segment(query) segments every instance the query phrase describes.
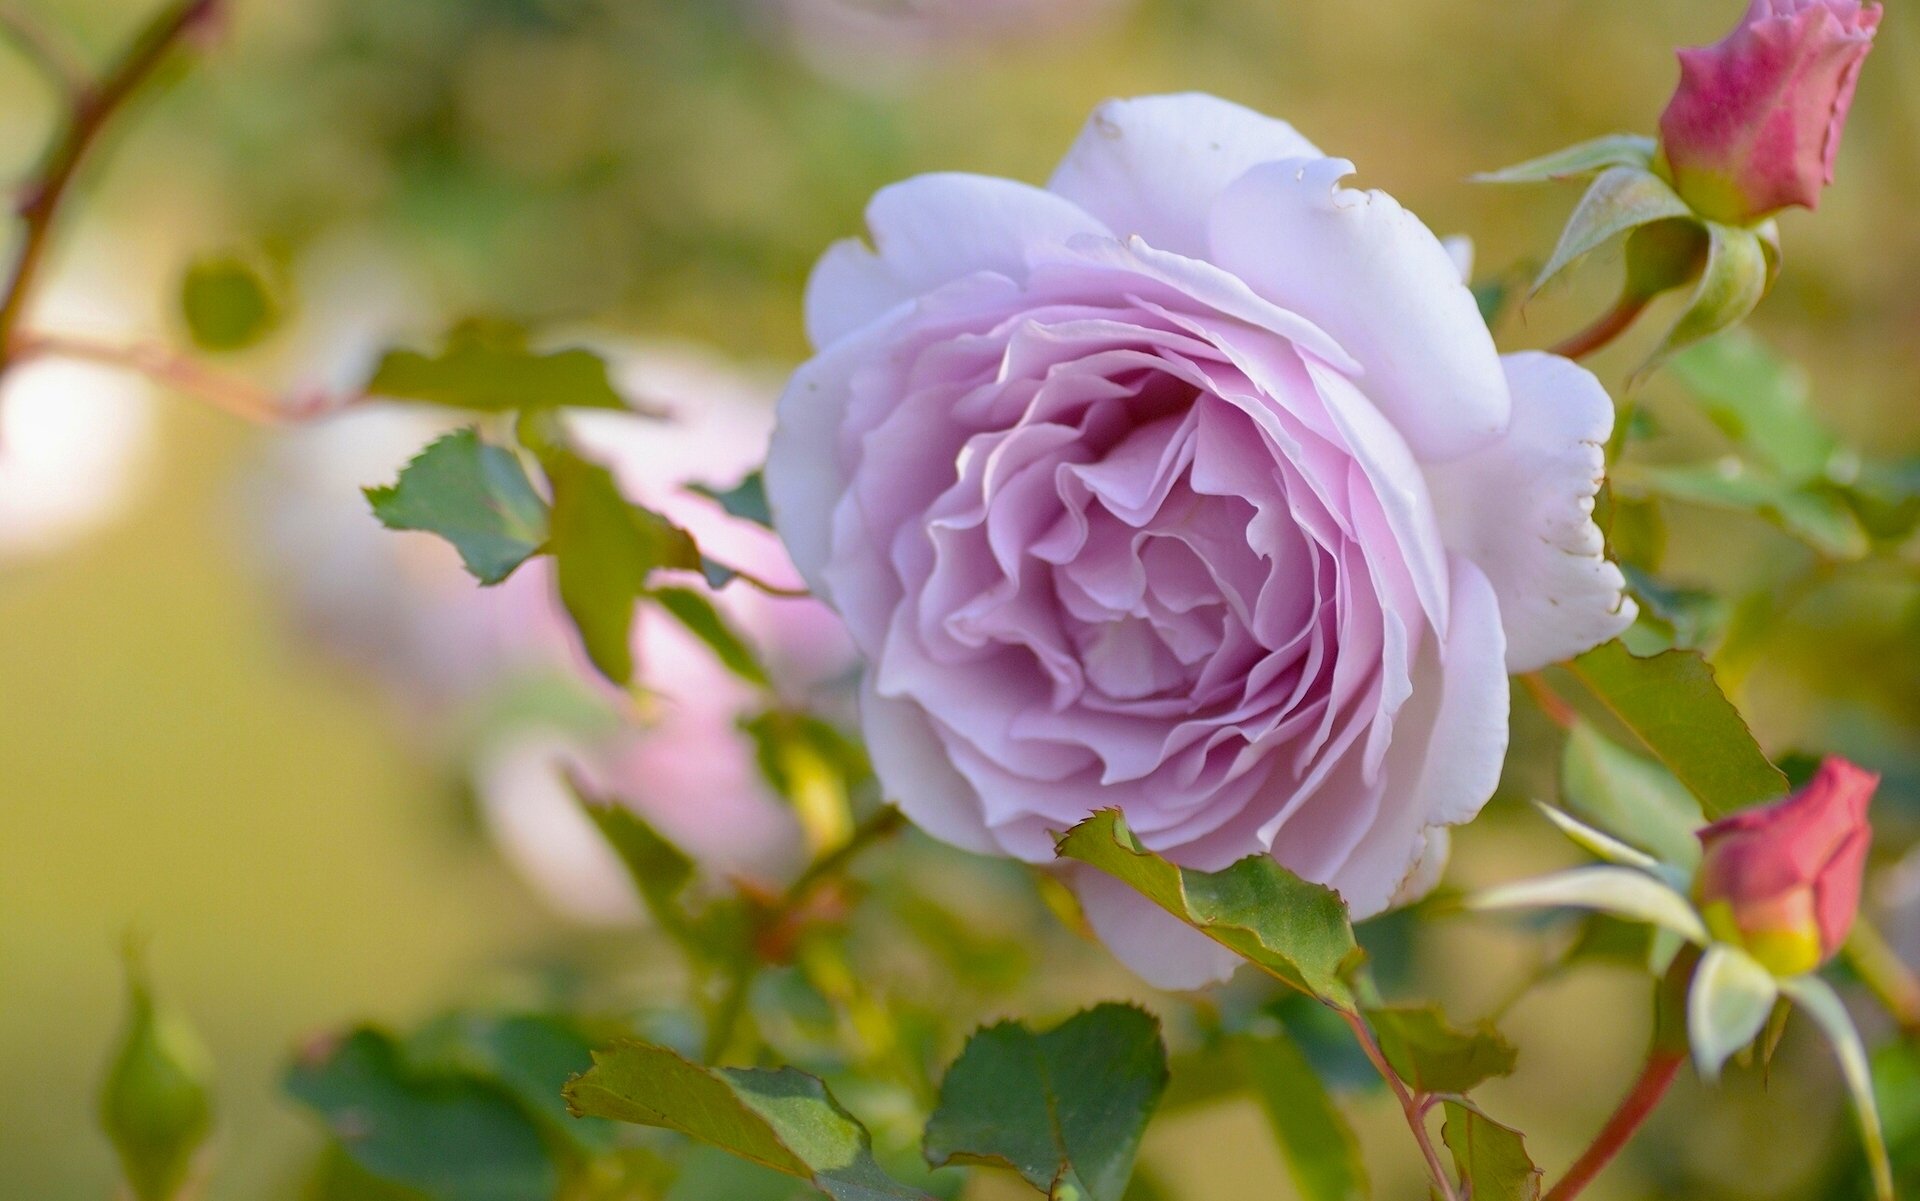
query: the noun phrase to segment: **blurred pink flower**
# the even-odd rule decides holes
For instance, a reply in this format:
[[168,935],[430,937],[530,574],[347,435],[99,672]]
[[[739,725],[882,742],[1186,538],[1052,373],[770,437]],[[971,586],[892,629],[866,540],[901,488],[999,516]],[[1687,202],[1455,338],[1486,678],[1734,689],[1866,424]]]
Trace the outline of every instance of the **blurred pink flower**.
[[[276,568],[305,623],[333,649],[381,678],[418,725],[444,739],[464,725],[480,730],[479,744],[466,751],[483,817],[507,858],[558,910],[585,921],[627,920],[639,912],[619,866],[573,802],[565,777],[571,772],[601,798],[630,806],[717,876],[778,877],[803,851],[794,816],[759,777],[753,746],[736,721],[766,701],[724,669],[705,646],[661,612],[642,608],[634,635],[643,696],[623,697],[594,679],[557,604],[544,560],[532,560],[501,586],[482,588],[466,575],[451,548],[428,534],[386,532],[368,513],[360,485],[390,482],[408,458],[460,418],[437,409],[368,403],[286,437],[262,488]],[[669,422],[610,412],[570,412],[565,419],[582,453],[610,467],[626,494],[685,523],[712,556],[779,584],[799,582],[776,536],[686,489],[690,482],[730,487],[760,462],[771,423],[768,389],[705,353],[583,339],[607,353],[626,392],[670,409]],[[762,651],[777,687],[797,704],[829,691],[850,668],[850,653],[836,618],[816,601],[774,598],[737,582],[714,596],[717,604]],[[580,725],[549,717],[517,717],[503,700],[521,683],[559,675],[606,718]]]
[[1854,0],[1754,0],[1740,24],[1717,44],[1679,50],[1682,81],[1660,120],[1662,150],[1678,191],[1702,215],[1729,223],[1747,224],[1787,206],[1816,207],[1822,188],[1833,181],[1835,160],[1861,69],[1882,15],[1881,5]]
[[925,66],[1003,44],[1028,44],[1049,34],[1074,29],[1127,6],[1132,0],[771,0],[780,9],[800,56],[823,74],[851,83],[882,86],[901,83]]
[[1796,975],[1812,970],[1839,950],[1856,920],[1871,834],[1867,811],[1880,777],[1842,759],[1828,758],[1805,789],[1778,803],[1736,813],[1699,831],[1704,854],[1695,889],[1703,914],[1716,937],[1740,945],[1777,975]]

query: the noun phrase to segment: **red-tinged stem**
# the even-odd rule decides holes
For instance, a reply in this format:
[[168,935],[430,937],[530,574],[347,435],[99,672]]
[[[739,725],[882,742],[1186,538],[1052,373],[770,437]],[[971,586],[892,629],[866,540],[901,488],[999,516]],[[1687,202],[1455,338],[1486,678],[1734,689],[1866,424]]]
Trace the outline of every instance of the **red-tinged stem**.
[[1634,1086],[1589,1147],[1546,1196],[1545,1201],[1572,1201],[1621,1151],[1668,1091],[1685,1059],[1684,1053],[1657,1047],[1649,1056]]
[[188,32],[217,15],[223,0],[174,0],[144,27],[105,75],[76,94],[62,127],[33,176],[26,183],[18,211],[23,227],[14,259],[0,294],[0,372],[4,372],[16,355],[15,337],[43,265],[62,204],[82,167],[112,119],[154,73],[170,51]]
[[1571,729],[1578,721],[1578,712],[1556,692],[1538,672],[1523,674],[1520,678],[1523,685],[1545,715],[1556,725],[1562,729]]
[[1432,1096],[1411,1092],[1386,1061],[1366,1021],[1359,1013],[1344,1009],[1335,1010],[1349,1026],[1362,1051],[1393,1093],[1425,1161],[1430,1178],[1441,1201],[1459,1201],[1459,1195],[1431,1139],[1425,1118],[1433,1100]]
[[50,357],[92,363],[128,371],[201,400],[227,414],[257,424],[279,424],[315,418],[339,408],[346,400],[318,395],[298,401],[286,401],[248,381],[218,371],[164,347],[141,343],[119,343],[80,335],[28,332],[15,335],[10,363],[14,365],[36,358]]
[[1649,303],[1650,297],[1625,294],[1613,307],[1590,326],[1551,348],[1551,352],[1570,359],[1578,360],[1594,353],[1608,345],[1628,329]]

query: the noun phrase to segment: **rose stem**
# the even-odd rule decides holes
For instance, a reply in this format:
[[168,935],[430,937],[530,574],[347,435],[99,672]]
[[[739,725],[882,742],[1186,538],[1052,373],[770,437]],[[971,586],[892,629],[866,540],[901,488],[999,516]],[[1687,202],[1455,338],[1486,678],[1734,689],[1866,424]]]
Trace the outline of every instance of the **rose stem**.
[[342,402],[327,398],[324,403],[286,404],[272,393],[245,380],[210,369],[192,358],[158,346],[115,343],[76,335],[28,332],[16,336],[9,366],[35,358],[50,357],[94,363],[133,372],[156,383],[201,400],[227,414],[255,424],[274,424],[299,420],[334,411]]
[[126,48],[121,57],[98,82],[81,88],[73,98],[62,128],[35,173],[25,184],[18,212],[24,226],[16,255],[0,296],[0,374],[11,364],[15,351],[15,335],[44,262],[59,210],[84,162],[112,118],[152,75],[176,43],[188,32],[217,13],[221,0],[176,0],[148,23]]
[[1657,1046],[1649,1055],[1635,1084],[1593,1142],[1557,1184],[1547,1193],[1545,1201],[1572,1201],[1621,1150],[1659,1103],[1672,1083],[1686,1057],[1685,1052]]
[[1411,1093],[1385,1060],[1369,1027],[1358,1012],[1337,1007],[1335,1011],[1349,1025],[1362,1051],[1392,1091],[1402,1110],[1412,1134],[1422,1153],[1430,1177],[1443,1201],[1458,1201],[1459,1196],[1431,1140],[1425,1120],[1431,1099],[1428,1095]]
[[1571,359],[1578,360],[1596,352],[1612,342],[1628,328],[1646,307],[1650,297],[1626,295],[1590,326],[1552,347],[1550,352]]

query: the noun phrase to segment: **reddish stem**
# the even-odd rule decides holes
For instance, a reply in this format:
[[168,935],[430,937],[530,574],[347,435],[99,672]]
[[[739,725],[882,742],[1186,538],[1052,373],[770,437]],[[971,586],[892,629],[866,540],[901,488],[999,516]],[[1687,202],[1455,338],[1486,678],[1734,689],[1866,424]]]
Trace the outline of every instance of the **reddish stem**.
[[1593,324],[1551,348],[1551,352],[1570,359],[1578,360],[1598,351],[1609,344],[1627,330],[1647,306],[1651,297],[1626,294]]
[[1607,1165],[1618,1154],[1660,1102],[1671,1085],[1685,1059],[1685,1053],[1657,1048],[1649,1056],[1634,1086],[1589,1147],[1546,1196],[1545,1201],[1572,1201]]

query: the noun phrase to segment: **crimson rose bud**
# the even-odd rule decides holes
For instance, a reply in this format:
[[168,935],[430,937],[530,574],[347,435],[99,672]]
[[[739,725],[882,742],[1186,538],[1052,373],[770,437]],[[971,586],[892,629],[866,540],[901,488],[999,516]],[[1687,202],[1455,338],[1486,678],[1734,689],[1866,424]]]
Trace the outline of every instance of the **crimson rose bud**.
[[1696,887],[1701,908],[1714,937],[1740,946],[1778,976],[1800,975],[1817,967],[1840,948],[1855,921],[1871,833],[1866,811],[1880,777],[1843,760],[1829,757],[1806,788],[1777,804],[1740,812],[1698,831],[1704,852]]
[[1832,182],[1834,162],[1861,68],[1882,15],[1881,5],[1857,0],[1754,0],[1741,24],[1714,46],[1680,49],[1681,82],[1660,120],[1662,150],[1677,191],[1702,216],[1733,224],[1748,224],[1791,204],[1814,208],[1822,187]]

